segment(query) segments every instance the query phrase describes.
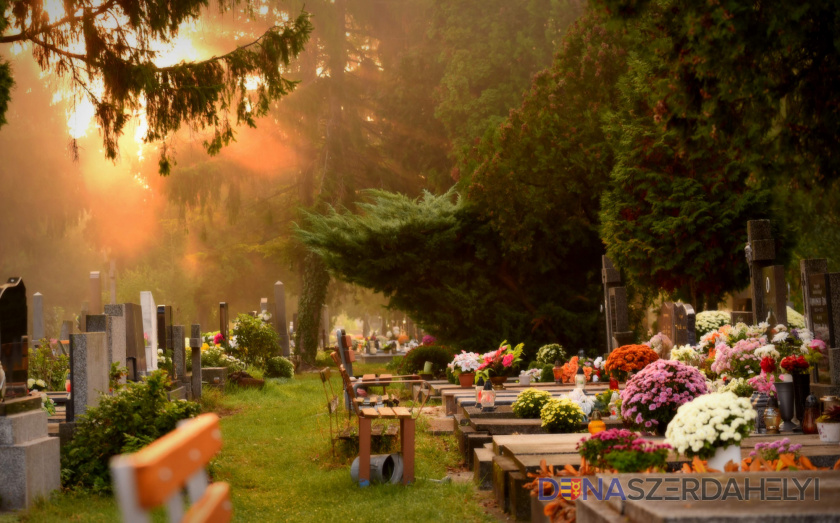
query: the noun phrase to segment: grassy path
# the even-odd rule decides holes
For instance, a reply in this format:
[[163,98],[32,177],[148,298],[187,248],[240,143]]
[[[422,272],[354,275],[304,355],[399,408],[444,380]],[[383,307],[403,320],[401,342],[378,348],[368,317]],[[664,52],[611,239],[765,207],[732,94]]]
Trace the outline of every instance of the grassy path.
[[[349,472],[350,458],[332,458],[330,450],[325,396],[317,374],[306,374],[291,380],[269,380],[263,390],[229,390],[226,394],[209,397],[207,404],[222,415],[223,451],[210,466],[215,478],[231,483],[234,508],[234,521],[250,522],[315,521],[490,521],[477,499],[473,484],[441,484],[427,481],[422,478],[444,478],[448,468],[457,466],[459,460],[455,438],[427,435],[423,419],[418,423],[416,481],[413,486],[383,485],[361,489],[352,482]],[[0,523],[76,521],[93,522],[111,522],[120,520],[112,498],[72,493],[60,493],[23,514],[0,516]]]

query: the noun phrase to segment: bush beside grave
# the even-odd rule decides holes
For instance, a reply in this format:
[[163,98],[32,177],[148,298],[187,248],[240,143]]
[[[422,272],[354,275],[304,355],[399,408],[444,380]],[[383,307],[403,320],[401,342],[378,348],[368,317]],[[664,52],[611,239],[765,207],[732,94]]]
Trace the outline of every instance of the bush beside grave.
[[278,336],[271,324],[258,317],[253,317],[247,314],[239,314],[236,319],[234,327],[231,332],[236,341],[234,346],[232,342],[230,350],[232,355],[250,365],[264,366],[266,360],[278,354],[281,350],[278,340]]
[[294,374],[294,365],[287,359],[281,356],[276,356],[266,360],[264,376],[268,378],[292,378]]
[[436,377],[444,375],[447,365],[451,362],[458,351],[455,349],[440,345],[422,345],[409,350],[402,360],[399,371],[400,374],[417,374],[424,370],[425,362],[429,361],[433,363],[433,373]]
[[65,390],[65,381],[69,368],[69,357],[63,354],[57,349],[52,347],[48,340],[42,339],[40,342],[41,348],[29,348],[28,359],[29,378],[45,381],[46,389],[52,391],[61,391]]
[[196,403],[184,401],[169,402],[166,392],[171,384],[166,371],[155,371],[141,382],[129,383],[113,396],[101,396],[99,406],[88,408],[86,414],[79,417],[73,439],[62,449],[61,464],[62,485],[66,488],[88,489],[99,492],[111,491],[111,479],[109,469],[109,459],[114,455],[136,451],[176,428],[177,421],[195,416],[200,413],[200,406]]

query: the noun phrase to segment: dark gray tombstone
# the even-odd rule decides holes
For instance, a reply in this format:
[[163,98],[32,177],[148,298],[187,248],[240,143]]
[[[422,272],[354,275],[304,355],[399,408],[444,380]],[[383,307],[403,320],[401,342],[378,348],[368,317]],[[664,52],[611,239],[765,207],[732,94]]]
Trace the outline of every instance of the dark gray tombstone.
[[615,348],[614,331],[615,321],[613,314],[614,307],[611,307],[610,300],[610,289],[621,286],[621,277],[619,272],[611,261],[605,254],[602,258],[602,268],[601,272],[604,291],[604,309],[606,317],[606,351],[610,352]]
[[661,307],[657,322],[659,332],[665,335],[671,342],[675,342],[675,303],[666,300]]
[[172,326],[172,333],[173,359],[173,373],[174,371],[173,381],[177,381],[181,383],[186,383],[186,371],[185,336],[185,326]]
[[85,319],[85,332],[106,332],[107,328],[107,316],[104,314],[88,314]]
[[89,307],[88,312],[91,314],[102,314],[103,310],[102,303],[102,291],[101,280],[99,271],[90,271],[89,290]]
[[610,329],[612,333],[611,351],[621,346],[633,343],[634,337],[633,332],[629,330],[629,314],[626,287],[610,287],[608,293],[609,314],[611,319],[611,324]]
[[228,312],[228,304],[225,302],[220,302],[219,307],[220,312],[219,316],[220,326],[220,332],[222,335],[225,342],[229,342],[228,333],[228,327],[229,323]]
[[[770,220],[753,220],[747,222],[748,242],[745,251],[750,270],[753,320],[757,323],[766,321],[768,312],[764,297],[768,296],[766,289],[766,279],[764,273],[765,268],[773,265],[776,252],[775,241],[772,237]],[[778,306],[774,303],[772,305],[777,321],[779,317]],[[782,307],[784,311],[786,317],[786,308]]]
[[28,377],[28,343],[27,330],[28,316],[25,285],[21,278],[13,277],[8,279],[7,283],[0,285],[0,358],[6,377],[6,399],[25,396],[27,392],[26,388]]
[[273,320],[275,329],[278,334],[281,352],[284,357],[289,358],[290,354],[290,342],[287,317],[286,312],[286,302],[284,286],[283,282],[277,281],[274,285],[274,305]]
[[191,384],[192,395],[194,400],[200,400],[202,393],[202,379],[201,356],[201,347],[202,343],[200,325],[198,324],[192,324],[190,334],[191,362],[192,371],[190,380]]
[[172,307],[167,305],[159,305],[157,308],[157,333],[158,347],[165,351],[171,351],[173,347],[172,342],[173,335],[172,330]]
[[675,346],[690,345],[696,345],[696,329],[695,331],[696,317],[695,312],[691,304],[677,303],[674,308],[674,338],[671,338]]
[[330,320],[330,316],[328,306],[324,305],[321,311],[320,327],[321,337],[321,348],[326,351],[329,346],[329,338]]
[[764,267],[761,271],[761,279],[759,284],[762,286],[764,293],[762,299],[762,314],[755,316],[759,322],[767,321],[772,327],[778,324],[787,325],[787,286],[785,280],[785,271],[784,266],[778,265]]
[[830,383],[811,383],[811,392],[819,397],[826,395],[840,395],[840,340],[840,273],[827,273],[825,274],[808,274],[808,280],[809,306],[813,328],[815,338],[822,340],[826,344],[828,355],[827,360],[830,378]]
[[43,297],[40,292],[36,292],[33,296],[32,307],[33,305],[33,322],[32,339],[35,344],[39,343],[41,339],[45,338],[45,324],[43,304]]

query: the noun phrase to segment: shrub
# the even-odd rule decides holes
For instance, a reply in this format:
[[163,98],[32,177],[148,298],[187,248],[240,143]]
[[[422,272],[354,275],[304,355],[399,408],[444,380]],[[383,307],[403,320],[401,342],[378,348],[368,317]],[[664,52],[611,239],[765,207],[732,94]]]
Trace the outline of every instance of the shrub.
[[628,381],[625,389],[621,392],[622,404],[621,415],[624,420],[641,430],[656,430],[663,432],[674,417],[679,407],[708,392],[705,379],[702,373],[694,367],[673,360],[659,360],[650,364]]
[[78,418],[74,437],[62,451],[62,485],[67,488],[80,488],[103,492],[111,491],[111,480],[109,470],[109,459],[114,455],[136,451],[176,428],[177,421],[196,416],[201,410],[197,403],[182,401],[168,402],[166,391],[172,383],[164,370],[151,373],[143,382],[129,383],[113,396],[101,396],[99,407],[89,407],[86,413]]
[[540,418],[541,409],[544,405],[552,397],[549,392],[533,388],[528,388],[519,393],[512,405],[512,409],[515,416],[521,418]]
[[230,349],[232,355],[249,364],[260,366],[264,366],[266,360],[277,354],[280,350],[277,333],[270,324],[257,317],[253,317],[247,314],[238,314],[232,333],[236,338],[236,346]]
[[542,421],[542,427],[553,433],[571,433],[580,431],[580,424],[584,418],[584,413],[580,406],[572,400],[567,398],[558,399],[552,398],[547,401],[543,406],[540,413],[540,417]]
[[437,376],[444,375],[447,366],[452,360],[457,351],[449,347],[438,345],[422,345],[412,349],[403,357],[400,368],[400,374],[415,374],[423,371],[426,360],[433,362],[433,374]]
[[557,361],[564,362],[566,358],[566,354],[562,346],[558,344],[549,344],[541,347],[537,353],[537,362],[546,365],[553,365]]
[[542,368],[540,377],[539,382],[545,383],[545,382],[549,383],[554,381],[553,365],[545,364]]
[[61,391],[65,390],[65,382],[67,373],[69,370],[69,357],[61,353],[60,350],[52,348],[48,340],[42,339],[40,342],[41,347],[36,349],[29,348],[28,359],[29,378],[37,380],[43,380],[47,389],[53,391]]
[[613,469],[620,473],[629,473],[642,472],[651,469],[661,471],[665,470],[668,453],[671,447],[667,444],[657,444],[643,439],[637,434],[625,429],[610,429],[581,440],[577,447],[579,454],[590,464],[603,470]]
[[244,362],[236,358],[225,353],[222,346],[215,346],[202,350],[201,359],[202,367],[226,367],[229,374],[239,371],[245,370],[246,366]]
[[294,374],[294,365],[287,359],[281,356],[275,356],[266,360],[264,377],[273,378],[292,378]]

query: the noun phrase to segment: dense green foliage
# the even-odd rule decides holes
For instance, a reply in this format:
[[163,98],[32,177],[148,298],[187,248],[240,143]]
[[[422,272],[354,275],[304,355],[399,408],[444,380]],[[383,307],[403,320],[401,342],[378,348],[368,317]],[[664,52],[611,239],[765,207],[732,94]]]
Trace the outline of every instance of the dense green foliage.
[[61,391],[65,390],[65,382],[69,368],[69,357],[65,355],[57,348],[53,349],[48,340],[42,339],[39,348],[29,348],[28,361],[28,370],[30,379],[40,379],[44,381],[49,391]]
[[89,407],[86,413],[78,418],[73,440],[62,450],[62,485],[66,488],[80,488],[103,492],[111,491],[109,461],[112,456],[123,453],[134,452],[174,429],[179,420],[196,416],[201,410],[197,403],[182,401],[168,402],[166,391],[171,383],[165,371],[155,371],[141,382],[128,384],[112,396],[102,395],[98,407]]
[[287,359],[281,356],[276,356],[266,359],[264,376],[268,378],[292,378],[294,375],[294,365]]
[[432,362],[433,373],[436,377],[446,375],[447,365],[451,363],[457,351],[449,347],[438,345],[422,345],[410,350],[402,359],[399,369],[399,374],[414,374],[423,372],[426,362]]
[[230,353],[248,364],[263,367],[267,359],[278,354],[280,349],[277,333],[271,324],[249,314],[239,314],[235,320],[231,335],[236,337],[236,346],[229,349]]

